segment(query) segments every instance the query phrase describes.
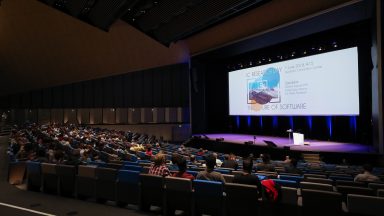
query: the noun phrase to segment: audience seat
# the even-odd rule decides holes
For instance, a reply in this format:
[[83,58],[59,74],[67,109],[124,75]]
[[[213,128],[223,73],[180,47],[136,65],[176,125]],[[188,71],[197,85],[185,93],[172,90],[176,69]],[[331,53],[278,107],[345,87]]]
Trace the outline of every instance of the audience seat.
[[384,189],[384,183],[370,183],[369,182],[368,187],[374,190],[375,192],[379,189]]
[[78,174],[76,178],[77,197],[81,199],[90,197],[94,197],[95,193],[95,181],[96,175],[95,173],[96,167],[92,166],[88,166],[80,165],[78,167]]
[[115,200],[116,181],[117,171],[116,169],[108,168],[96,168],[95,172],[96,178],[96,185],[95,196],[98,201],[103,202],[107,200]]
[[384,211],[384,197],[380,197],[368,196],[352,194],[348,194],[347,199],[348,212],[354,215],[367,215],[378,216],[383,215]]
[[226,183],[232,183],[234,178],[234,175],[224,174],[221,175],[224,177]]
[[304,181],[300,183],[300,188],[303,189],[309,189],[325,191],[333,191],[333,186],[329,184],[316,183],[312,182],[304,182]]
[[174,215],[176,209],[177,210],[182,210],[185,212],[189,213],[189,215],[193,215],[192,188],[192,181],[188,179],[172,177],[167,177],[164,179],[165,187],[165,198],[166,202],[165,209],[165,215]]
[[346,186],[361,187],[366,187],[366,184],[362,182],[349,181],[343,180],[335,180],[335,185],[338,186]]
[[305,181],[308,182],[318,183],[325,184],[329,184],[333,185],[333,180],[329,179],[319,178],[312,177],[309,177],[305,178]]
[[164,178],[160,176],[153,175],[147,174],[140,174],[141,190],[141,197],[140,208],[143,210],[149,210],[151,205],[162,207],[164,206]]
[[297,190],[296,188],[286,187],[281,187],[280,196],[280,207],[277,208],[278,212],[277,210],[278,215],[297,215],[298,213],[299,208],[298,207],[298,195]]
[[258,190],[257,186],[240,184],[231,183],[227,183],[224,185],[225,189],[225,208],[227,216],[236,215],[258,215],[259,211]]
[[59,190],[59,194],[63,196],[73,196],[75,191],[75,187],[76,171],[77,173],[76,168],[75,166],[58,164],[57,166],[56,164],[56,172],[58,177],[59,187],[58,185]]
[[57,194],[58,190],[58,177],[56,171],[56,164],[45,163],[41,163],[42,181],[42,191],[46,193]]
[[346,200],[347,194],[355,194],[362,195],[373,196],[374,194],[374,193],[373,189],[365,187],[361,187],[347,186],[337,186],[336,188],[338,192],[342,194],[343,195],[343,199]]
[[124,206],[127,204],[132,204],[139,205],[140,201],[140,172],[138,171],[126,170],[119,170],[117,173],[116,194],[116,201],[119,206]]
[[296,183],[300,183],[303,179],[305,177],[301,176],[285,175],[281,175],[280,174],[279,179],[284,180],[295,181]]
[[28,161],[26,162],[27,174],[27,189],[30,190],[36,191],[40,191],[41,185],[41,166],[40,162],[36,162]]
[[197,215],[205,214],[216,215],[223,215],[223,185],[221,182],[201,180],[193,180],[194,194],[194,198],[195,206],[194,210]]
[[289,187],[298,188],[298,183],[296,181],[286,180],[277,179],[273,179],[273,181],[281,186]]
[[328,215],[338,215],[342,214],[342,194],[337,192],[324,191],[308,189],[302,189],[302,205],[303,215],[317,215],[321,216]]
[[384,189],[378,189],[377,192],[377,196],[380,197],[384,197]]
[[124,165],[122,168],[122,169],[127,170],[139,171],[140,173],[143,169],[143,167],[138,165]]
[[309,177],[318,178],[326,179],[328,177],[324,174],[315,174],[308,173],[304,174],[304,177],[305,179]]
[[26,170],[26,162],[22,161],[18,161],[20,162],[10,162],[8,167],[8,180],[9,184],[16,185],[22,184],[23,182]]

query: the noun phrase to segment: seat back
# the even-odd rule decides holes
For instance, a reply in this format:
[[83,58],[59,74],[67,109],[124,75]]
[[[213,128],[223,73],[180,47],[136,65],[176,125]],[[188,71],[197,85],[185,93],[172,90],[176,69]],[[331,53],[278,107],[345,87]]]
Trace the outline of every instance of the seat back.
[[26,170],[26,164],[24,161],[21,161],[17,162],[10,162],[8,168],[8,182],[13,185],[15,185],[22,184]]
[[346,200],[347,193],[348,194],[355,194],[362,195],[373,196],[374,194],[374,193],[373,189],[365,187],[361,187],[347,186],[337,186],[336,188],[338,192],[340,192]]
[[384,189],[378,189],[377,192],[377,196],[380,197],[384,197]]
[[326,179],[328,177],[324,174],[315,174],[308,173],[304,174],[304,177],[305,179],[309,177],[318,178]]
[[76,167],[71,165],[65,165],[59,164],[57,165],[56,166],[56,172],[58,177],[59,185],[59,194],[65,196],[72,196],[74,195],[75,187]]
[[220,215],[222,214],[223,196],[223,185],[221,182],[202,180],[194,180],[193,183],[194,190],[195,210],[198,215],[205,213],[216,215]]
[[56,173],[56,164],[45,163],[41,163],[41,170],[42,174],[43,186],[42,188],[44,192],[50,193],[54,193],[54,194],[58,192],[58,177]]
[[124,205],[129,203],[134,204],[139,204],[140,190],[140,173],[139,171],[127,170],[119,170],[117,173],[116,194],[116,200],[119,204]]
[[338,186],[348,186],[361,187],[365,187],[366,185],[365,183],[361,182],[350,181],[342,180],[335,180],[335,184]]
[[308,215],[313,214],[314,211],[318,214],[316,215],[325,214],[334,215],[343,213],[342,212],[342,194],[337,192],[325,191],[316,190],[308,189],[302,189],[302,206],[305,214],[303,215]]
[[281,186],[289,187],[298,188],[298,183],[295,181],[285,180],[277,179],[273,179],[273,181]]
[[76,179],[77,197],[80,198],[94,197],[95,193],[96,177],[96,167],[94,166],[89,166],[79,165],[78,168],[78,174],[76,177]]
[[163,207],[164,193],[164,178],[160,176],[148,174],[140,174],[141,190],[141,206],[142,210],[148,210],[151,204],[152,205]]
[[234,178],[234,175],[224,174],[221,175],[224,177],[226,183],[232,183]]
[[329,184],[316,183],[312,182],[301,182],[300,184],[300,188],[303,189],[309,189],[325,191],[333,191],[333,186]]
[[26,161],[27,175],[27,186],[28,190],[40,191],[41,183],[41,163],[39,162]]
[[258,190],[257,186],[240,184],[230,183],[226,183],[224,187],[226,195],[225,200],[226,205],[225,206],[227,215],[255,215],[258,211],[259,206],[258,195]]
[[333,180],[331,179],[312,177],[306,177],[305,180],[305,182],[311,182],[318,183],[327,184],[331,184],[331,185],[333,184]]
[[166,177],[164,180],[165,185],[165,189],[166,211],[167,209],[166,215],[174,215],[174,211],[177,210],[182,210],[190,213],[191,215],[193,206],[191,203],[192,203],[192,182],[190,179],[171,177]]
[[100,201],[111,200],[115,200],[116,182],[117,171],[116,169],[108,168],[96,168],[95,172],[96,174],[96,189],[95,194],[96,198]]
[[139,171],[140,173],[143,169],[143,167],[139,165],[124,165],[122,168],[122,169],[127,170]]
[[369,215],[373,215],[378,216],[383,214],[384,210],[384,197],[380,197],[368,196],[352,194],[348,194],[347,197],[347,205],[349,212],[354,214]]
[[329,179],[331,179],[335,181],[339,180],[350,181],[354,181],[354,178],[352,176],[348,175],[331,175],[330,174]]
[[297,206],[298,198],[297,190],[296,188],[286,187],[281,187],[281,197],[280,199],[282,204],[290,205],[295,206]]
[[79,165],[78,168],[78,176],[82,177],[95,178],[96,176],[96,167],[92,166]]
[[298,183],[303,180],[304,177],[302,176],[284,175],[280,175],[279,178],[279,179],[283,180],[294,181],[297,183]]
[[384,183],[370,183],[369,182],[368,187],[374,190],[375,191],[377,191],[379,189],[384,189]]

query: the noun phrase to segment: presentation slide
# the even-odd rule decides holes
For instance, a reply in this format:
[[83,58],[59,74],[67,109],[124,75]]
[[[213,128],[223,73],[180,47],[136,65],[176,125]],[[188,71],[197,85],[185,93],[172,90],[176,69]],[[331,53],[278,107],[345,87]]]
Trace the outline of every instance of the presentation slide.
[[358,52],[357,47],[349,48],[295,59],[249,68],[229,72],[229,115],[277,115],[281,116],[288,115],[300,116],[313,115],[315,116],[334,115],[340,116],[345,115],[359,115],[358,60]]

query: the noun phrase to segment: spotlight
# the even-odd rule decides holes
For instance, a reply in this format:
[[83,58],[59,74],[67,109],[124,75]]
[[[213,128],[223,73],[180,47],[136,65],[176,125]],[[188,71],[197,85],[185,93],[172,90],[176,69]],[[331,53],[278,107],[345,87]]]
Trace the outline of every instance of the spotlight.
[[332,42],[332,46],[335,48],[337,48],[338,47],[337,42]]

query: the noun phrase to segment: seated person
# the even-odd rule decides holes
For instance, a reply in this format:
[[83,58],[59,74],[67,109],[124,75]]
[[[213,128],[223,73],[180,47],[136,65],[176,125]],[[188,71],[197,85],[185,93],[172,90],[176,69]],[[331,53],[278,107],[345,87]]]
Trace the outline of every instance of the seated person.
[[223,168],[227,168],[236,169],[238,168],[238,164],[235,159],[236,159],[234,155],[232,154],[228,155],[225,155],[224,157],[225,159],[222,165],[220,166]]
[[300,174],[301,176],[302,172],[301,170],[297,168],[297,160],[295,158],[291,158],[293,159],[290,159],[290,163],[286,166],[285,167],[285,172],[287,173]]
[[363,173],[356,175],[354,179],[355,182],[366,182],[364,181],[371,182],[380,181],[380,178],[376,176],[371,173],[373,168],[372,167],[370,164],[364,164],[363,167],[364,170]]
[[199,172],[196,178],[196,179],[212,181],[219,181],[223,183],[225,183],[225,180],[221,173],[213,171],[216,165],[216,158],[213,154],[209,154],[211,155],[206,156],[206,170],[202,171]]
[[262,158],[262,162],[261,163],[257,163],[257,165],[256,163],[257,171],[267,171],[274,172],[275,170],[275,166],[272,164],[271,163],[269,154],[264,154]]
[[259,179],[256,175],[252,175],[253,161],[251,158],[248,158],[243,160],[243,170],[241,174],[237,175],[234,176],[233,183],[252,185],[258,186],[257,187],[259,192],[258,196],[261,197],[261,188],[262,190],[261,184]]
[[177,153],[172,153],[171,160],[171,164],[168,165],[169,170],[172,171],[177,171],[178,169],[178,161],[183,157]]
[[170,172],[165,164],[166,162],[166,158],[164,154],[160,153],[159,153],[155,156],[154,161],[154,163],[150,168],[148,173],[153,175],[157,175],[165,177],[170,175]]
[[146,150],[145,154],[148,159],[150,159],[151,158],[153,154],[152,149],[150,145],[148,145],[146,149]]
[[192,180],[196,179],[194,177],[194,176],[186,172],[187,168],[187,162],[185,158],[181,157],[178,161],[177,163],[179,172],[173,174],[172,176],[175,177],[186,178]]

